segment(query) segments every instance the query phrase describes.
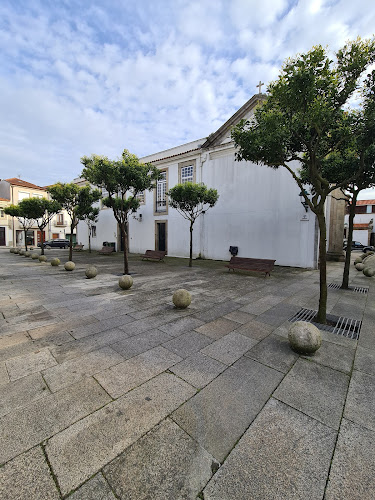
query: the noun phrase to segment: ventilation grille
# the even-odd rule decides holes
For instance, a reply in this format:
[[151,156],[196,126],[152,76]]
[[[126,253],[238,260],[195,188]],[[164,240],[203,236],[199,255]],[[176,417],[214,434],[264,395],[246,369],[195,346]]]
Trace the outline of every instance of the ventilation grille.
[[[366,294],[368,293],[369,287],[365,286],[349,286],[349,288],[348,289],[357,293]],[[329,285],[328,283],[328,288],[333,289],[341,289],[341,284],[337,283],[330,283]]]
[[322,330],[356,340],[359,338],[360,331],[362,323],[361,321],[349,318],[330,315],[327,315],[327,319],[330,324],[325,325],[315,322],[314,319],[317,315],[317,311],[302,308],[288,320],[291,322],[305,321],[313,324]]

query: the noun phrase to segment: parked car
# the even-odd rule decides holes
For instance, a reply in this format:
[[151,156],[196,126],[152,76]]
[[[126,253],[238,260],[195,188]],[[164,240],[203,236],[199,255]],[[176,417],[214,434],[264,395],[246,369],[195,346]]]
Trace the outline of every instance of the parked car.
[[[48,247],[55,248],[68,248],[70,243],[68,239],[52,239],[44,242],[43,245],[44,248]],[[41,243],[37,243],[38,247],[41,247],[42,245]]]
[[[372,246],[366,246],[361,243],[357,241],[352,241],[351,249],[354,250],[360,250],[364,252],[369,251],[374,251],[374,247]],[[344,245],[343,249],[346,251],[347,247],[347,241]]]

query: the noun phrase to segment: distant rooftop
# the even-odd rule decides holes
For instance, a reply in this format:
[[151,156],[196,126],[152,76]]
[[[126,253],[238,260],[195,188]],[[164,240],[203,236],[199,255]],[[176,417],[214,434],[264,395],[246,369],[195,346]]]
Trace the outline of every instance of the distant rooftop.
[[45,190],[45,188],[41,187],[23,180],[18,178],[11,178],[7,179],[4,179],[12,185],[20,186],[21,187],[25,187],[33,189]]

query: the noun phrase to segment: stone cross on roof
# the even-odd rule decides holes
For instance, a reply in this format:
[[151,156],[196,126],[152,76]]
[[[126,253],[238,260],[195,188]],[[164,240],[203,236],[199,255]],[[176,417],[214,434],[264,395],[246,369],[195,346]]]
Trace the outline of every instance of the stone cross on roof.
[[259,94],[260,94],[262,93],[261,88],[264,84],[264,82],[263,84],[260,80],[259,83],[256,87],[258,88],[259,86]]

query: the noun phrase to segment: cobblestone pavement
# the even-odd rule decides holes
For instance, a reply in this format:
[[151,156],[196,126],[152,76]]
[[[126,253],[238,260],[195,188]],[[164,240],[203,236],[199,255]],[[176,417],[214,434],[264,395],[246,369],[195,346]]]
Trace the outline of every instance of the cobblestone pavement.
[[[351,268],[353,283],[371,287],[368,294],[329,289],[328,313],[363,320],[359,341],[322,331],[323,345],[314,357],[297,356],[287,343],[288,319],[302,307],[313,309],[318,305],[318,271],[276,268],[269,279],[254,273],[228,272],[223,262],[195,261],[191,270],[185,260],[168,258],[165,263],[141,261],[138,256],[131,256],[130,266],[135,285],[128,291],[122,291],[117,284],[122,268],[121,255],[100,256],[86,252],[75,253],[76,269],[72,272],[0,250],[0,499],[47,499],[196,499],[368,499],[375,495],[375,282]],[[186,287],[192,294],[192,305],[184,311],[174,309],[171,299],[173,290]],[[328,266],[328,282],[340,282],[343,264],[334,262]],[[85,279],[85,265],[94,263],[100,271],[95,279]],[[64,263],[67,259],[67,250],[47,250],[48,259],[59,256]]]

